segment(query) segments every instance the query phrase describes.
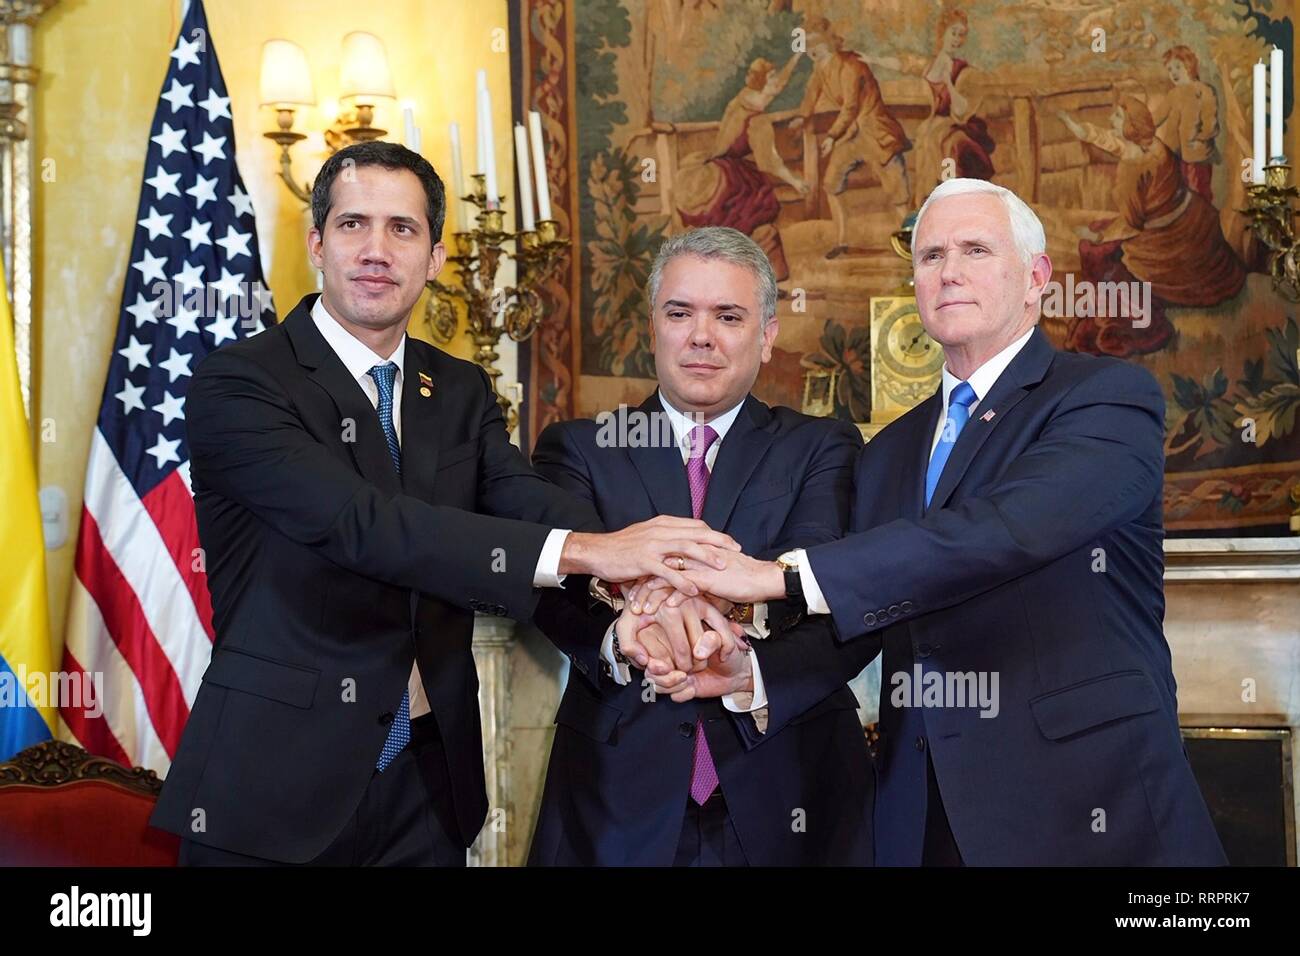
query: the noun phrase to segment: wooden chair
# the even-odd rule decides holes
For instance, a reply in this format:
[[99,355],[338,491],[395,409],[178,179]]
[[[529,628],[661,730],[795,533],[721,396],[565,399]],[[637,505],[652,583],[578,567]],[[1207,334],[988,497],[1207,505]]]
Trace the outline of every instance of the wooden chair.
[[150,828],[147,823],[163,783],[151,769],[127,768],[111,760],[91,755],[80,747],[52,739],[30,747],[0,765],[0,866],[175,866],[180,843],[176,836]]

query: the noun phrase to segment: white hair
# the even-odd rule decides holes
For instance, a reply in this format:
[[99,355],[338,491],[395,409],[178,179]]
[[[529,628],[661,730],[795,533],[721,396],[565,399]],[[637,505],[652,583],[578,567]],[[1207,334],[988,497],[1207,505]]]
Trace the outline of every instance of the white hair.
[[929,194],[918,213],[912,229],[913,262],[915,262],[916,249],[915,240],[919,234],[921,221],[931,204],[937,200],[957,195],[974,194],[990,194],[998,196],[1006,209],[1014,242],[1026,265],[1032,262],[1034,257],[1046,252],[1046,241],[1044,228],[1040,220],[1031,208],[1012,191],[988,181],[970,178],[954,178],[943,182]]

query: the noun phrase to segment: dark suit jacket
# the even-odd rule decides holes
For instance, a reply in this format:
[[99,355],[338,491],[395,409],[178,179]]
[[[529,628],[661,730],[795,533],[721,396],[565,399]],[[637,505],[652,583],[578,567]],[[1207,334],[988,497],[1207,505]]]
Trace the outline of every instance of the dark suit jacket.
[[[221,849],[288,862],[306,862],[326,848],[361,800],[416,659],[445,750],[445,767],[424,768],[446,783],[450,799],[437,810],[448,833],[469,845],[481,827],[486,811],[476,673],[471,652],[473,609],[527,620],[539,597],[531,582],[548,527],[597,528],[592,508],[537,476],[510,442],[483,370],[408,337],[403,372],[401,477],[394,469],[374,407],[312,323],[310,295],[278,327],[213,352],[197,369],[187,397],[187,421],[198,528],[206,554],[216,636],[211,659],[151,822],[155,826]],[[431,396],[421,395],[419,373],[432,379]]]
[[[589,611],[585,579],[575,579],[540,602],[536,622],[571,661],[570,677],[556,717],[556,730],[530,864],[669,865],[674,859],[688,798],[697,715],[702,720],[732,820],[748,860],[754,864],[871,863],[870,816],[874,775],[852,692],[845,685],[877,652],[870,642],[838,643],[824,619],[796,626],[781,640],[753,641],[770,702],[767,734],[758,734],[751,716],[733,714],[717,699],[676,703],[664,695],[654,700],[635,667],[630,685],[619,687],[598,655],[613,612],[602,604]],[[715,460],[702,517],[711,527],[730,533],[749,553],[772,557],[789,548],[833,540],[842,533],[848,517],[852,462],[862,438],[850,423],[804,416],[784,407],[771,408],[750,396],[729,431]],[[574,421],[550,426],[539,439],[533,461],[540,473],[594,504],[605,526],[614,529],[659,515],[692,515],[687,476],[678,447],[602,447],[596,422]],[[663,414],[657,392],[638,409],[642,414]],[[773,604],[773,617],[787,616],[789,609]]]
[[[876,806],[877,863],[915,865],[920,862],[926,798],[926,754],[929,750],[951,827],[965,862],[978,865],[1174,865],[1223,863],[1223,852],[1182,747],[1170,653],[1163,634],[1163,397],[1152,375],[1131,363],[1055,351],[1039,328],[1003,373],[960,434],[928,509],[924,505],[925,472],[943,398],[937,394],[882,431],[859,457],[852,528],[858,533],[808,551],[811,567],[827,599],[839,637],[847,641],[884,636],[879,787]],[[998,676],[998,716],[983,718],[976,706],[899,706],[916,699],[898,675],[915,676],[917,665],[923,673]]]

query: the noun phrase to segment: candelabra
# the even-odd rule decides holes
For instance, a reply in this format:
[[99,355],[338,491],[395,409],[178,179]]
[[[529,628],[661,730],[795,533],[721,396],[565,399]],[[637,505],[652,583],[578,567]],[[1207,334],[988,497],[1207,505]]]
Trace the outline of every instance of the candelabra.
[[1289,301],[1300,303],[1300,246],[1295,235],[1293,202],[1300,192],[1289,180],[1289,166],[1279,158],[1265,168],[1265,182],[1248,187],[1248,208],[1241,211],[1250,217],[1253,231],[1269,252],[1269,269],[1274,289]]
[[[509,430],[513,431],[519,417],[510,400],[498,389],[497,347],[503,334],[518,343],[526,340],[533,334],[542,317],[543,302],[539,290],[560,265],[571,242],[559,237],[556,220],[540,220],[535,230],[516,233],[504,231],[504,214],[497,201],[490,206],[486,198],[484,174],[473,175],[473,193],[462,198],[478,209],[475,228],[453,233],[454,252],[447,259],[458,274],[458,284],[450,284],[437,279],[428,283],[431,293],[425,309],[425,321],[434,339],[445,344],[452,339],[463,311],[467,321],[466,333],[477,347],[473,359],[488,375]],[[503,255],[516,261],[515,285],[498,287],[495,278]],[[509,240],[514,240],[514,251],[504,248]]]

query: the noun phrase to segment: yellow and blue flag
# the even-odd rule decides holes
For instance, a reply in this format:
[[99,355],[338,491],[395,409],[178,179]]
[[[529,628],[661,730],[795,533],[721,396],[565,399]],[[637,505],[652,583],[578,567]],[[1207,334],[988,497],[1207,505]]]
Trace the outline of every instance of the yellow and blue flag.
[[3,279],[0,271],[0,496],[0,548],[5,570],[0,576],[0,760],[5,760],[25,748],[51,737],[56,715],[47,689],[52,676],[53,653],[50,641],[46,595],[45,555],[34,458],[19,384],[13,325]]

